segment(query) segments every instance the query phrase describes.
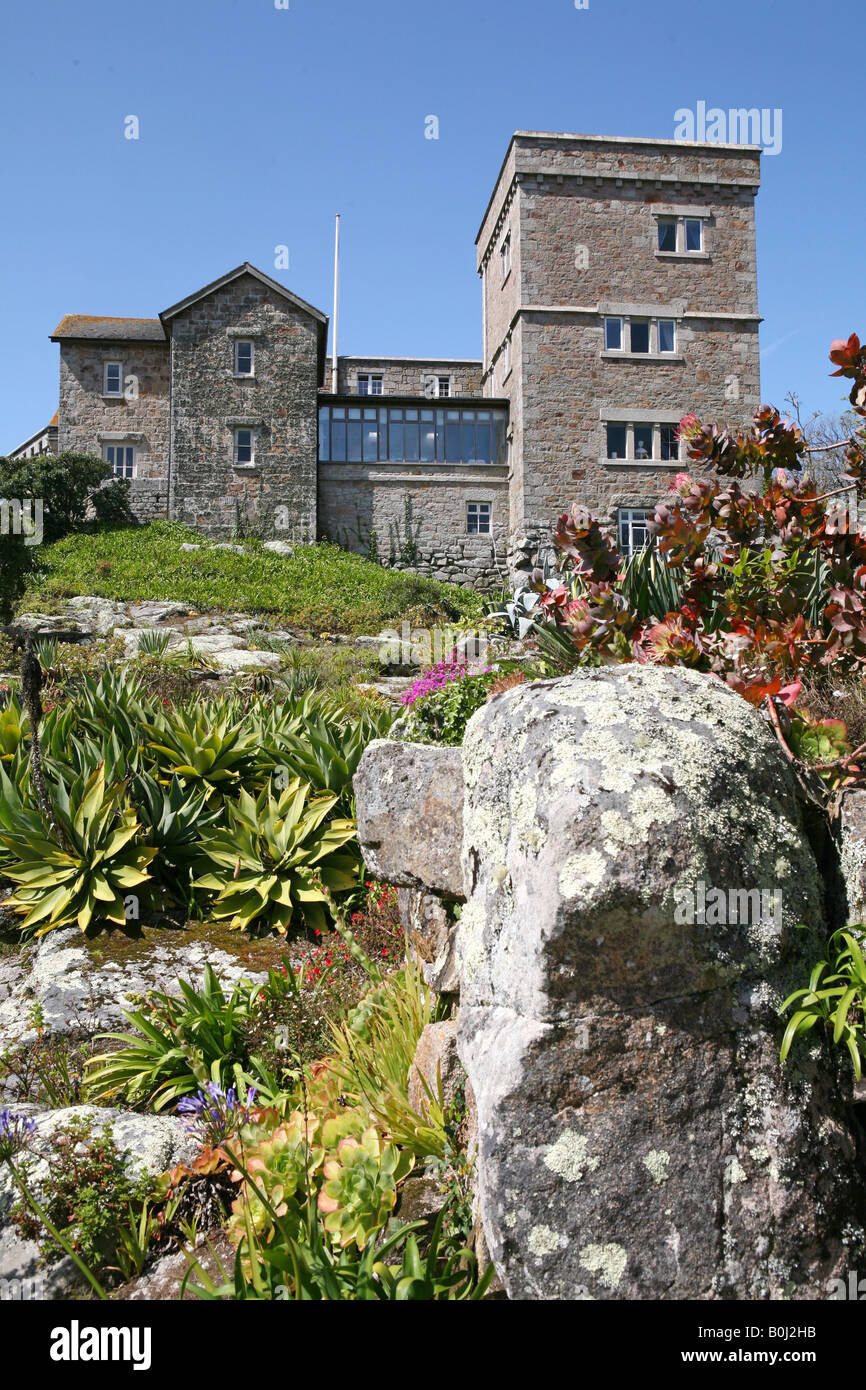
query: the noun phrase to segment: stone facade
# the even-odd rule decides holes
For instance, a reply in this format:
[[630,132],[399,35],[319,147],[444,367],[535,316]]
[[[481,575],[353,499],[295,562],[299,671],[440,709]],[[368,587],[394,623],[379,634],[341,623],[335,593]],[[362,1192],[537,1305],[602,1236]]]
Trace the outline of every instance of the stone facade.
[[[163,336],[162,343],[114,338],[61,340],[58,450],[105,455],[109,446],[128,446],[134,449],[135,473],[131,483],[131,503],[138,518],[144,521],[167,515],[170,423],[169,347]],[[118,397],[105,395],[105,368],[108,363],[119,363],[125,393]],[[161,325],[155,320],[153,332],[161,332]]]
[[[594,137],[519,133],[512,141],[477,240],[479,270],[484,284],[484,392],[509,398],[511,427],[510,520],[514,564],[534,561],[552,520],[578,499],[615,523],[618,507],[653,507],[681,465],[655,452],[662,425],[673,425],[686,413],[744,424],[760,403],[757,302],[753,200],[759,183],[759,150],[747,147]],[[608,458],[607,424],[653,427],[654,448],[645,466],[634,456],[634,432],[627,428],[628,452],[615,461]],[[630,352],[629,325],[634,320],[650,324],[650,352]],[[615,352],[605,350],[604,319],[621,319],[624,346]],[[658,352],[658,319],[675,324],[673,351]],[[659,250],[659,217],[675,225],[675,250]],[[701,224],[700,249],[685,249],[685,220]]]
[[333,370],[330,360],[326,379],[334,394],[359,395],[359,377],[382,376],[382,394],[386,396],[400,395],[433,398],[439,397],[439,380],[448,377],[450,397],[479,397],[483,395],[482,378],[482,365],[481,360],[400,358],[351,357],[338,357],[336,387],[333,380]]
[[[497,581],[503,586],[507,581],[508,513],[508,471],[506,467],[478,467],[442,464],[351,464],[319,462],[319,523],[321,533],[347,548],[376,557],[383,562],[453,583],[486,588]],[[467,505],[472,502],[491,505],[491,535],[466,534]]]
[[[325,317],[246,272],[163,315],[171,333],[172,377],[171,415],[172,459],[169,508],[171,516],[209,533],[228,536],[252,531],[305,544],[316,540],[317,394],[321,366]],[[235,343],[253,343],[253,371],[248,376],[235,373]],[[235,457],[236,430],[250,429],[253,439],[252,462],[239,463]]]
[[[301,542],[324,536],[382,561],[475,587],[499,587],[507,576],[518,580],[544,554],[553,520],[578,500],[615,526],[623,510],[653,508],[681,466],[674,428],[685,413],[742,426],[760,403],[754,213],[761,151],[756,147],[520,132],[513,137],[477,238],[477,265],[482,278],[482,360],[353,356],[326,361],[328,317],[247,263],[149,321],[66,316],[53,336],[61,345],[58,448],[102,453],[123,444],[134,452],[133,507],[141,519],[169,515],[220,537],[249,532]],[[435,449],[393,449],[409,410],[455,408],[456,453],[436,435]],[[252,342],[254,370],[236,371],[235,345]],[[341,431],[341,452],[322,446],[322,419]],[[385,410],[380,427],[358,419],[360,403]],[[477,410],[489,408],[496,445],[485,439]],[[114,363],[124,389],[107,391],[106,366]],[[245,431],[246,455],[236,452],[238,430]]]

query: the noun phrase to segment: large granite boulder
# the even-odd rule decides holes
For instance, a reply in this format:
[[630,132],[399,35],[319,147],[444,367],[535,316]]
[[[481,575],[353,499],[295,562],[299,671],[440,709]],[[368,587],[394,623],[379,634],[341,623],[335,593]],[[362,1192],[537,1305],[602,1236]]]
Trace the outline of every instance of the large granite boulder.
[[804,981],[827,940],[822,881],[803,821],[794,777],[767,724],[748,704],[709,675],[630,665],[519,686],[486,705],[470,722],[463,747],[465,778],[463,863],[466,897],[458,934],[461,999],[457,1041],[479,1108],[479,1202],[490,1252],[511,1298],[826,1298],[829,1282],[862,1259],[864,1199],[851,1123],[818,1038],[781,1068],[779,1004]]

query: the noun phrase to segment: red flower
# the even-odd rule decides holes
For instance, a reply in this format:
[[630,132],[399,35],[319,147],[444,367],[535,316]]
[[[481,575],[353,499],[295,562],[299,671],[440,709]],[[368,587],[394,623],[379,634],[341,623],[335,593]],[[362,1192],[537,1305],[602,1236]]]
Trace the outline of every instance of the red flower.
[[841,375],[850,376],[855,374],[857,368],[861,350],[860,340],[856,333],[852,333],[847,341],[841,339],[835,340],[831,343],[830,354],[830,360],[840,368],[830,376],[837,376]]

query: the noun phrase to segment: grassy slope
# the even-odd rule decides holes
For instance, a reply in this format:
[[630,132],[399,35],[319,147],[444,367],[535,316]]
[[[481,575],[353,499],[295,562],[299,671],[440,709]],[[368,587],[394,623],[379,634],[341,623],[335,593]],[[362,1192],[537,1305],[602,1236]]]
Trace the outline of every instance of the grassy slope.
[[44,549],[40,557],[42,566],[19,608],[34,609],[76,595],[88,594],[126,601],[162,599],[184,602],[197,609],[265,613],[312,632],[374,633],[408,613],[429,619],[479,618],[482,604],[474,593],[403,572],[390,570],[329,544],[300,547],[290,559],[277,556],[253,542],[247,554],[213,549],[185,552],[179,549],[185,541],[202,544],[202,535],[174,523],[154,522],[148,526],[72,536]]

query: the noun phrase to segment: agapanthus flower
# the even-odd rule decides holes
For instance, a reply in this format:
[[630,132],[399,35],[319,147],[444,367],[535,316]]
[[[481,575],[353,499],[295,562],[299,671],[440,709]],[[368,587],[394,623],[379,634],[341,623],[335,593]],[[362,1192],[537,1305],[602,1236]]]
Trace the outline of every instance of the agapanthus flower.
[[178,1113],[189,1117],[186,1129],[196,1135],[205,1143],[215,1147],[247,1122],[257,1094],[256,1088],[249,1088],[245,1102],[240,1102],[234,1085],[224,1092],[218,1083],[209,1082],[193,1096],[184,1097],[178,1104]]
[[22,1114],[16,1114],[5,1108],[0,1113],[0,1162],[9,1162],[19,1152],[27,1146],[36,1129],[36,1123]]

